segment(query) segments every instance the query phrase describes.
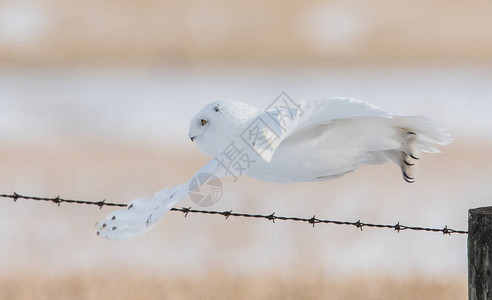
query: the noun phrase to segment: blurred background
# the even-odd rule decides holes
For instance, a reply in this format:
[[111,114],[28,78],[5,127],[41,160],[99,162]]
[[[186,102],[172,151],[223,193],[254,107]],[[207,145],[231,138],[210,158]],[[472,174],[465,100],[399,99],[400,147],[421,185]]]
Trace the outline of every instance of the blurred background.
[[[367,222],[467,229],[467,209],[491,204],[492,174],[492,118],[492,22],[490,1],[284,1],[121,1],[0,0],[0,193],[13,193],[125,203],[135,198],[187,181],[208,159],[188,139],[188,121],[203,106],[215,100],[237,100],[266,108],[283,90],[295,100],[340,96],[359,98],[402,115],[429,115],[454,135],[455,143],[442,149],[443,154],[427,155],[419,162],[419,175],[414,185],[405,184],[396,166],[364,167],[340,179],[323,183],[271,184],[247,178],[225,186],[222,200],[211,209],[307,217]],[[370,229],[304,224],[192,215],[170,212],[150,233],[125,242],[110,242],[96,237],[94,224],[112,209],[64,204],[59,208],[51,204],[0,199],[0,299],[100,299],[105,298],[148,299],[276,298],[283,299],[458,299],[467,297],[466,236]],[[188,198],[177,206],[194,206]]]

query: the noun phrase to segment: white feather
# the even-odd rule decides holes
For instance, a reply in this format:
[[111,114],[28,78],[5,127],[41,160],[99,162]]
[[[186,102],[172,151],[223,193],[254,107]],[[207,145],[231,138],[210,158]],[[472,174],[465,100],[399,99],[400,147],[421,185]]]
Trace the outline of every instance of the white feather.
[[125,208],[114,211],[108,215],[104,221],[100,221],[95,225],[98,229],[98,235],[108,239],[122,239],[132,237],[143,233],[149,230],[179,201],[187,194],[187,186],[183,184],[171,189],[165,189],[155,193],[153,196],[146,198],[138,198],[130,202]]

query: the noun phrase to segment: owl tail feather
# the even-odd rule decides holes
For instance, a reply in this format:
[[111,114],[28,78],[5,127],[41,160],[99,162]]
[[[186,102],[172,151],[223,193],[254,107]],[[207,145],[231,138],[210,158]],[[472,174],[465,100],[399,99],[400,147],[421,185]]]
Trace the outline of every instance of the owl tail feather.
[[398,137],[401,142],[400,148],[386,151],[386,156],[400,167],[403,178],[407,183],[415,183],[415,167],[417,162],[420,158],[422,153],[439,153],[440,151],[436,148],[434,144],[441,145],[449,145],[453,140],[451,135],[437,125],[433,120],[423,116],[413,116],[409,117],[394,117],[395,127],[398,132]]

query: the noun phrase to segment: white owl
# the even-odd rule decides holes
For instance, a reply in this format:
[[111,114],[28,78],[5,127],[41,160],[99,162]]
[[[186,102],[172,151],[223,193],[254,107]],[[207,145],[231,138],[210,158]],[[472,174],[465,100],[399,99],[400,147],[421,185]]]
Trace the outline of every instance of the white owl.
[[99,236],[110,239],[128,238],[147,231],[168,211],[181,199],[188,195],[188,186],[192,185],[197,186],[196,179],[200,174],[212,174],[219,178],[226,176],[238,177],[244,175],[270,182],[287,183],[291,182],[322,181],[336,178],[355,170],[361,164],[375,165],[392,162],[400,168],[404,180],[409,183],[414,183],[414,167],[423,152],[432,153],[439,152],[433,144],[446,145],[452,141],[451,136],[428,118],[420,116],[396,116],[380,108],[359,100],[344,98],[330,98],[316,101],[303,101],[294,107],[281,107],[265,111],[241,102],[215,102],[205,106],[190,122],[190,138],[201,150],[214,158],[197,172],[188,183],[158,192],[148,198],[138,198],[129,203],[127,208],[114,211],[103,221],[97,223]]

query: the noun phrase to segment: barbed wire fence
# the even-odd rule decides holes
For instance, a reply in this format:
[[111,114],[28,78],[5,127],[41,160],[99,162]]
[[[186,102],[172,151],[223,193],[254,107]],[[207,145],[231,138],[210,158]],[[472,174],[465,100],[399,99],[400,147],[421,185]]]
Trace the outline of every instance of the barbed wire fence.
[[[358,220],[354,222],[323,219],[317,218],[314,214],[311,218],[276,216],[275,212],[267,215],[259,214],[238,213],[231,210],[227,211],[202,210],[194,209],[190,207],[183,207],[181,208],[171,208],[171,211],[183,213],[186,218],[190,214],[221,215],[227,219],[231,217],[261,219],[265,219],[273,222],[278,221],[285,221],[304,222],[314,226],[317,224],[328,224],[354,226],[362,231],[363,227],[392,229],[398,232],[408,230],[416,231],[439,232],[445,235],[458,234],[468,234],[468,231],[451,229],[446,225],[442,228],[432,228],[417,226],[410,226],[397,223],[393,225],[387,224],[380,224],[368,223]],[[63,203],[98,206],[100,209],[105,206],[114,207],[126,207],[126,204],[106,202],[106,200],[94,201],[66,199],[59,196],[51,198],[46,197],[26,196],[14,192],[13,194],[0,194],[0,198],[7,198],[11,199],[15,202],[19,199],[51,202],[59,206]]]

